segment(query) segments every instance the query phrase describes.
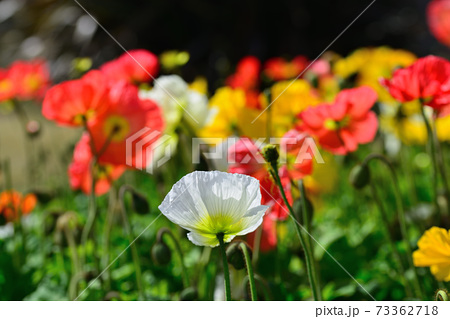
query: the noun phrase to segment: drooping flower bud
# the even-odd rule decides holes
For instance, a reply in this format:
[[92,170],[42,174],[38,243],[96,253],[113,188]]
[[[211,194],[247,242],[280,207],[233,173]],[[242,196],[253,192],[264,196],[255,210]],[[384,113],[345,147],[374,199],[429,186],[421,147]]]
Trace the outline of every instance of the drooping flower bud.
[[135,212],[140,215],[144,215],[150,213],[151,208],[148,201],[143,194],[133,190],[132,192],[131,190],[132,198],[132,207]]
[[[301,199],[299,198],[294,201],[293,205],[293,209],[296,216],[296,217],[300,223],[300,224],[305,225],[305,221],[303,219],[303,204]],[[306,196],[307,215],[308,223],[311,224],[313,218],[314,212],[314,208],[312,202]]]
[[357,189],[361,189],[368,185],[370,181],[370,170],[368,166],[369,165],[356,165],[351,171],[349,176],[349,180],[352,185]]
[[162,241],[157,241],[153,246],[151,252],[152,257],[155,263],[160,266],[164,266],[168,264],[171,260],[171,251],[167,244],[166,244]]
[[228,263],[232,265],[236,270],[240,270],[245,268],[246,264],[244,256],[242,251],[240,247],[239,247],[241,243],[245,244],[246,245],[249,252],[251,258],[252,252],[250,246],[246,243],[242,241],[235,241],[230,244],[227,249],[226,254]]
[[180,301],[194,301],[198,299],[198,292],[196,288],[192,287],[188,287],[183,290],[180,295]]

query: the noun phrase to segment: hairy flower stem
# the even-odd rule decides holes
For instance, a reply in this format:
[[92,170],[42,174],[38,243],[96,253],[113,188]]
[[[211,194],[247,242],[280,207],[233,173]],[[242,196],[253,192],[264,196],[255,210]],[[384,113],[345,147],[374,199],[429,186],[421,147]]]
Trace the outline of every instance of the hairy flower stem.
[[162,239],[165,234],[169,236],[172,240],[174,242],[175,248],[179,257],[182,271],[182,276],[183,284],[184,288],[188,288],[190,286],[189,281],[189,279],[186,267],[184,261],[183,253],[180,245],[179,242],[172,232],[167,228],[162,228],[158,233],[158,241],[162,243]]
[[121,209],[121,213],[123,222],[125,228],[126,234],[131,245],[131,250],[133,262],[135,270],[136,280],[137,285],[139,294],[139,299],[144,301],[145,297],[144,294],[143,285],[139,256],[130,225],[127,214],[124,199],[125,193],[130,190],[130,186],[124,185],[120,188],[118,198],[119,196],[119,201]]
[[[436,145],[434,139],[434,135],[433,130],[429,121],[425,113],[423,104],[421,108],[421,114],[425,124],[427,132],[428,140],[428,152],[431,158],[432,162],[432,174],[431,178],[432,178],[434,204],[435,206],[438,218],[440,219],[441,211],[438,199],[439,192],[438,187],[438,176],[439,172],[437,159],[436,156]],[[445,180],[445,175],[444,178]]]
[[278,168],[276,164],[275,165],[271,164],[270,172],[278,187],[282,196],[283,200],[288,208],[290,214],[294,221],[297,233],[305,253],[306,266],[311,288],[312,294],[315,301],[320,301],[321,299],[320,289],[317,284],[313,267],[313,256],[309,246],[302,233],[302,228],[305,229],[295,217],[295,214],[292,207],[288,201],[278,173]]
[[257,301],[257,295],[255,281],[253,270],[252,262],[246,244],[240,242],[239,246],[243,253],[246,264],[247,271],[248,275],[250,288],[252,301]]
[[379,211],[381,215],[381,219],[385,228],[385,232],[387,233],[387,236],[395,262],[398,272],[401,276],[406,291],[406,295],[409,296],[411,295],[411,288],[409,282],[405,276],[405,270],[401,261],[400,254],[395,244],[395,241],[390,231],[389,227],[388,216],[376,189],[375,185],[371,180],[370,184],[372,195],[374,199]]
[[231,301],[231,292],[230,275],[228,265],[225,248],[224,239],[224,233],[220,233],[216,235],[219,242],[222,257],[223,265],[224,278],[225,288],[226,301]]
[[407,258],[409,266],[413,271],[413,283],[417,298],[418,297],[423,299],[423,296],[418,274],[413,262],[412,257],[412,248],[408,236],[405,213],[399,185],[396,173],[394,168],[391,163],[387,158],[382,155],[378,154],[371,154],[366,157],[362,165],[368,165],[371,160],[377,160],[386,165],[390,174],[393,184],[394,194],[398,213],[398,217],[400,228],[404,243],[406,251]]

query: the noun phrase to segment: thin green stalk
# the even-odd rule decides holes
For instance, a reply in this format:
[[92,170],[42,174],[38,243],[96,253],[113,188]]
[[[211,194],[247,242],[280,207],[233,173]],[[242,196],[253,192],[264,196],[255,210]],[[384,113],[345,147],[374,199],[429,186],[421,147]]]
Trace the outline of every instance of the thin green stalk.
[[183,284],[184,288],[188,288],[190,285],[186,267],[184,263],[184,259],[181,247],[177,239],[170,230],[171,229],[165,228],[163,228],[159,231],[158,236],[158,241],[162,241],[163,234],[167,234],[172,240],[174,242],[175,248],[179,257],[182,270],[182,276]]
[[[449,208],[450,202],[450,190],[448,181],[447,177],[448,177],[445,165],[445,161],[443,151],[442,153],[441,145],[438,139],[436,129],[432,129],[432,139],[435,144],[435,146],[437,153],[437,159],[436,157],[437,164],[441,174],[443,187],[444,187],[444,191],[446,202],[446,212],[448,215],[449,211],[450,207]],[[433,126],[436,127],[436,125]]]
[[224,239],[224,234],[220,232],[217,236],[220,246],[223,264],[224,277],[225,289],[226,301],[231,301],[231,290],[230,277],[228,265],[225,248]]
[[254,276],[252,262],[246,244],[240,242],[239,246],[242,251],[244,255],[249,280],[251,295],[252,301],[257,301],[257,294]]
[[307,271],[314,300],[316,301],[320,301],[320,294],[318,293],[319,289],[316,282],[313,269],[313,263],[312,261],[313,257],[310,251],[309,246],[303,236],[301,230],[300,223],[294,218],[295,214],[292,207],[288,201],[283,187],[279,176],[277,167],[272,167],[271,173],[279,189],[282,196],[283,200],[288,208],[289,212],[291,216],[294,220],[294,222],[298,236],[305,253],[306,265]]
[[[305,188],[304,185],[303,180],[300,179],[298,183],[301,195],[302,207],[303,223],[308,233],[312,232],[311,231],[311,223],[309,220],[309,215]],[[320,287],[320,280],[318,272],[316,270],[317,265],[314,256],[314,252],[313,248],[312,239],[310,235],[308,234],[307,238],[307,242],[309,246],[309,250],[311,255],[311,260],[313,265],[312,272],[316,282],[317,295],[319,300],[322,300],[322,297]]]
[[368,165],[371,160],[378,160],[387,166],[389,172],[393,182],[393,186],[396,205],[398,212],[398,216],[400,227],[401,232],[405,246],[408,263],[410,267],[413,271],[413,283],[416,294],[419,298],[423,299],[423,295],[416,267],[414,265],[412,258],[412,248],[410,243],[407,229],[405,213],[399,185],[397,176],[394,168],[388,159],[382,155],[378,154],[371,154],[365,158],[363,165]]
[[15,99],[11,99],[14,106],[14,109],[17,115],[17,117],[22,127],[24,133],[25,143],[25,155],[27,175],[27,182],[30,186],[33,182],[33,176],[32,145],[30,138],[27,132],[27,128],[29,120],[28,116],[25,111],[19,103]]
[[379,196],[375,186],[373,182],[370,182],[371,192],[377,206],[381,215],[381,219],[385,228],[385,231],[387,234],[388,239],[395,262],[398,269],[398,272],[401,276],[403,282],[405,286],[407,296],[411,296],[411,288],[408,281],[405,276],[405,270],[401,261],[400,254],[396,247],[395,242],[389,228],[388,217],[381,200]]
[[[83,265],[86,261],[86,245],[92,231],[96,218],[97,214],[96,199],[95,190],[96,180],[95,176],[96,174],[95,170],[96,166],[96,159],[95,157],[91,165],[91,190],[89,195],[88,218],[84,228],[83,227],[81,238],[81,243],[84,252],[83,257]],[[95,248],[94,253],[95,255]]]
[[112,187],[109,194],[109,201],[107,213],[105,226],[104,233],[104,238],[103,242],[104,248],[104,253],[102,263],[102,268],[106,269],[107,274],[105,283],[107,292],[111,289],[111,267],[108,267],[110,260],[110,240],[115,209],[116,197],[116,188]]
[[119,193],[119,200],[121,208],[121,211],[123,222],[128,239],[131,245],[131,250],[133,262],[135,268],[136,276],[136,280],[140,299],[143,300],[145,299],[143,287],[144,287],[141,272],[140,262],[136,244],[134,243],[134,239],[129,221],[127,215],[124,199],[125,193],[131,188],[127,185],[125,185],[120,188]]
[[263,229],[263,225],[260,225],[255,232],[253,248],[253,261],[252,259],[253,264],[256,264],[258,262],[260,250],[262,235]]
[[425,113],[424,106],[419,109],[421,109],[421,114],[425,124],[427,132],[428,140],[428,152],[431,158],[432,162],[432,183],[434,195],[434,203],[438,217],[440,218],[440,206],[438,200],[439,191],[438,190],[438,178],[437,180],[438,172],[438,167],[437,163],[436,154],[435,144],[433,140],[433,130],[427,117]]

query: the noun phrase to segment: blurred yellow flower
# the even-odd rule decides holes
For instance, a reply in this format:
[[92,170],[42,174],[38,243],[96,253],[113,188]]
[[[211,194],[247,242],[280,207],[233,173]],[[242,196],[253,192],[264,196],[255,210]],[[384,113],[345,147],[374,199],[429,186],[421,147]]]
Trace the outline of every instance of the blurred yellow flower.
[[315,106],[321,102],[317,92],[315,91],[307,81],[300,79],[293,82],[289,81],[282,81],[274,84],[271,89],[272,101],[274,101],[270,108],[266,113],[270,113],[271,129],[271,135],[275,137],[281,137],[288,131],[289,131],[298,120],[297,115],[310,106]]
[[436,121],[436,130],[438,138],[441,141],[450,141],[450,115],[447,115],[449,116],[438,118]]
[[390,78],[394,70],[399,67],[405,67],[410,65],[417,59],[415,55],[407,51],[403,50],[392,49],[387,47],[380,47],[376,48],[363,48],[357,50],[347,57],[337,61],[333,66],[333,73],[345,79],[356,74],[356,83],[358,86],[367,85],[373,88],[378,93],[379,101],[391,104],[395,102],[387,90],[379,84],[379,79],[383,77]]
[[450,281],[450,231],[437,227],[433,227],[426,231],[423,236],[419,239],[418,244],[419,249],[413,252],[413,259],[415,267],[430,267],[431,272],[438,281]]
[[208,92],[208,83],[205,77],[203,77],[199,76],[201,77],[196,77],[193,82],[189,84],[189,89],[193,90],[201,94],[205,94],[205,96]]
[[312,175],[305,176],[304,180],[305,186],[308,190],[308,194],[312,195],[314,200],[315,197],[320,198],[318,195],[325,193],[329,193],[335,190],[337,184],[338,178],[338,166],[333,155],[327,152],[320,151],[325,163],[319,163],[313,162],[313,171]]
[[239,136],[245,136],[253,138],[266,138],[266,126],[267,112],[265,112],[253,123],[252,123],[262,111],[257,109],[250,108],[246,106],[246,96],[244,91],[239,89],[233,89],[229,87],[223,87],[218,89],[214,95],[210,100],[209,118],[203,128],[199,133],[199,136],[205,138],[226,138],[234,135]]

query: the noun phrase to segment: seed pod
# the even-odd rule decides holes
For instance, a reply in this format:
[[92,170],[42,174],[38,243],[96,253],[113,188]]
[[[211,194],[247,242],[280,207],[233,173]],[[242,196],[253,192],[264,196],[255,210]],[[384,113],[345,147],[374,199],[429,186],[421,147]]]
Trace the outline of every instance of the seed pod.
[[133,190],[131,193],[132,195],[132,207],[135,212],[140,215],[144,215],[150,213],[151,209],[148,201],[143,194],[140,193]]

